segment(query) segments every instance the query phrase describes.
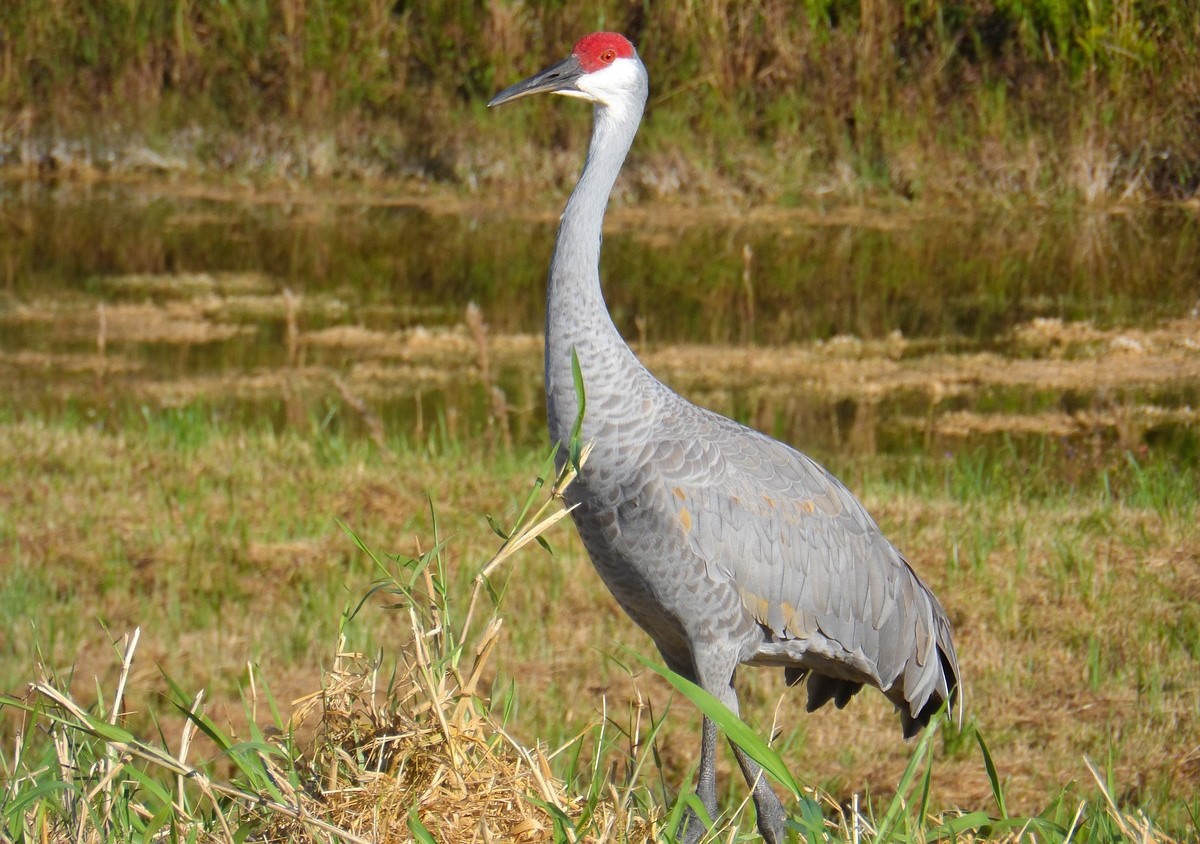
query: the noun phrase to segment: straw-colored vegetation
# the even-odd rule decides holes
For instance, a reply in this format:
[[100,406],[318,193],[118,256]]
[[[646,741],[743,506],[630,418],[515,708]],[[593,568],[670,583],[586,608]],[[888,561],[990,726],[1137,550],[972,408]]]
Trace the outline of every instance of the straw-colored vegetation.
[[[419,501],[400,502],[385,483],[372,446],[250,431],[230,435],[201,416],[169,415],[146,430],[114,435],[69,423],[5,420],[7,485],[41,467],[24,504],[57,515],[37,526],[15,505],[17,560],[3,595],[7,611],[36,625],[7,672],[26,660],[42,666],[26,692],[5,700],[0,831],[15,841],[133,841],[168,833],[186,840],[236,841],[251,833],[275,841],[643,841],[668,836],[680,816],[673,783],[689,768],[691,712],[668,704],[666,685],[630,672],[630,648],[645,649],[583,573],[578,549],[568,542],[560,560],[537,551],[535,536],[559,542],[561,513],[545,472],[497,537],[456,507],[426,523],[412,555],[380,555],[354,534],[329,525],[297,526],[291,496],[351,496],[339,510],[384,535],[413,525]],[[1199,691],[1187,673],[1196,651],[1195,477],[1175,478],[1173,466],[1133,462],[1068,488],[1049,478],[1013,477],[1006,462],[963,456],[937,482],[867,483],[868,500],[918,559],[945,561],[925,571],[952,600],[962,650],[971,665],[966,730],[943,725],[905,749],[881,699],[858,700],[850,711],[805,717],[784,702],[795,695],[751,672],[747,707],[765,718],[776,695],[777,748],[793,769],[824,784],[815,792],[779,770],[803,840],[912,841],[962,835],[991,840],[1169,841],[1193,835],[1200,738],[1193,717]],[[477,486],[485,499],[516,488],[524,457],[480,469],[462,455],[400,460],[385,472],[417,486],[422,470],[454,477],[452,499]],[[91,543],[70,544],[67,514],[82,527],[122,543],[146,587],[108,583],[124,565],[79,559]],[[155,465],[155,476],[117,480],[125,495],[86,488],[112,474],[112,462]],[[143,625],[131,635],[80,652],[78,642],[107,642],[79,609],[88,603],[107,624]],[[717,841],[750,822],[735,791]],[[329,588],[331,577],[377,581],[363,596]],[[776,768],[781,758],[751,735],[755,752]],[[47,589],[71,596],[71,606],[55,605]],[[77,571],[81,563],[101,572],[101,584]],[[312,539],[263,542],[299,531]],[[220,502],[256,497],[230,510]]]
[[[623,30],[636,40],[651,69],[653,96],[627,189],[640,198],[715,197],[803,204],[874,196],[941,199],[961,196],[1099,201],[1195,196],[1200,168],[1194,104],[1200,96],[1200,6],[1168,0],[987,0],[971,3],[828,0],[651,4],[620,2],[394,2],[390,0],[233,0],[221,3],[145,0],[60,5],[51,15],[35,0],[0,4],[0,163],[18,171],[91,176],[104,173],[250,175],[262,179],[417,179],[490,195],[556,187],[576,170],[585,111],[543,102],[503,114],[484,114],[483,105],[495,90],[561,56],[579,35],[599,27]],[[548,154],[569,141],[576,148]]]
[[[629,841],[650,840],[656,831],[656,811],[619,796],[612,782],[585,795],[569,793],[567,784],[552,772],[543,747],[525,748],[509,735],[481,692],[502,627],[490,578],[513,555],[567,515],[558,504],[561,488],[570,481],[570,471],[560,474],[548,501],[531,513],[541,483],[535,486],[516,525],[494,557],[477,572],[464,613],[448,594],[449,576],[442,544],[416,558],[381,558],[359,543],[382,577],[362,600],[381,592],[405,617],[404,657],[395,665],[344,650],[344,629],[319,690],[295,700],[285,716],[250,668],[244,702],[249,740],[236,741],[207,715],[204,691],[190,698],[168,679],[172,701],[184,721],[175,750],[164,740],[147,741],[126,730],[128,695],[141,628],[124,637],[114,697],[85,709],[70,696],[70,682],[44,663],[23,699],[0,699],[19,718],[0,805],[5,840],[104,841],[144,840],[164,834],[221,841],[243,840],[248,833],[266,841],[445,841],[507,841],[578,840],[581,825],[596,839]],[[188,761],[200,750],[218,752],[218,763]],[[234,773],[233,779],[212,776],[214,770]],[[37,733],[44,728],[54,740],[45,743]],[[273,721],[264,731],[259,717]]]
[[[399,837],[492,840],[631,840],[668,835],[695,755],[695,711],[637,662],[648,646],[600,587],[566,523],[548,527],[556,558],[529,545],[477,580],[500,541],[486,526],[535,522],[519,494],[541,460],[526,410],[500,402],[486,372],[511,367],[536,385],[537,339],[489,335],[477,313],[457,327],[386,332],[339,324],[332,300],[270,293],[252,278],[194,275],[127,313],[119,301],[98,314],[92,299],[29,300],[3,324],[62,332],[57,352],[21,351],[0,356],[0,376],[13,385],[48,379],[33,407],[10,402],[0,416],[0,611],[9,648],[0,659],[0,685],[16,697],[4,705],[0,830],[17,840],[130,840],[172,828],[226,840],[243,828],[291,841],[330,825],[370,840],[390,829]],[[707,348],[661,345],[645,350],[648,364],[686,391],[729,413],[747,401],[757,424],[820,433],[829,459],[947,602],[967,677],[967,723],[906,747],[882,697],[865,695],[845,711],[806,716],[776,672],[743,671],[744,711],[806,787],[789,798],[803,837],[892,841],[960,833],[999,839],[1037,828],[1047,840],[1165,840],[1194,837],[1200,767],[1200,687],[1194,679],[1200,644],[1195,421],[1180,403],[1156,413],[1144,391],[1195,389],[1198,328],[1194,317],[1138,328],[1030,320],[989,353],[953,354],[894,335],[874,341],[843,337],[786,348]],[[243,378],[151,377],[134,352],[145,338],[205,337],[246,302],[282,324],[280,365]],[[374,410],[387,395],[426,383],[479,395],[482,424],[390,430]],[[1074,412],[987,398],[994,392],[1095,391]],[[751,830],[735,773],[725,770],[727,822]],[[879,452],[874,437],[899,425],[916,431],[916,450]],[[281,421],[230,412],[237,400],[286,406]],[[162,288],[162,278],[121,276],[93,282],[112,289]],[[136,655],[114,659],[112,641],[140,627]],[[783,374],[809,401],[790,405],[770,385]],[[812,404],[856,405],[852,417],[812,415]],[[353,366],[319,357],[329,347],[353,349]],[[334,323],[304,331],[300,313]]]

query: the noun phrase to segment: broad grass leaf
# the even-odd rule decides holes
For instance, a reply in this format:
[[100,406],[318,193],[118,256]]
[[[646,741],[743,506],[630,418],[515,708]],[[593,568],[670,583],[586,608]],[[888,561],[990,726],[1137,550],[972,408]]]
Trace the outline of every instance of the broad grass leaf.
[[800,785],[794,778],[777,752],[748,725],[711,694],[696,684],[669,669],[654,664],[638,655],[638,660],[651,670],[663,677],[697,706],[703,714],[710,718],[722,728],[730,739],[762,766],[763,770],[797,797],[801,795]]

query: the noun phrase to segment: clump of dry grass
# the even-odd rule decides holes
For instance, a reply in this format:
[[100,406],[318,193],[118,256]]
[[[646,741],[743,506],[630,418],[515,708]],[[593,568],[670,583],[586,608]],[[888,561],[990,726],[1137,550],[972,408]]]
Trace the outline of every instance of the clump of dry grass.
[[[535,793],[552,806],[565,807],[565,789],[529,763],[523,749],[495,740],[500,735],[470,690],[428,684],[428,667],[410,663],[407,680],[389,694],[379,695],[377,667],[356,654],[343,654],[327,678],[328,686],[303,704],[292,722],[311,716],[318,718],[318,735],[306,767],[323,781],[324,810],[344,828],[369,837],[402,838],[419,823],[440,840],[533,840],[545,835],[554,822],[547,812],[525,799]],[[296,840],[303,831],[301,824],[283,817],[270,834],[282,840]]]
[[[309,777],[309,788],[297,795],[309,815],[321,817],[345,831],[371,840],[424,839],[422,831],[437,841],[541,841],[551,839],[559,816],[579,820],[584,800],[570,793],[566,783],[554,776],[543,748],[521,746],[489,713],[489,702],[476,687],[499,635],[500,623],[492,623],[478,646],[472,674],[463,686],[445,674],[439,677],[420,646],[384,690],[380,685],[380,664],[357,653],[340,653],[333,669],[325,675],[325,688],[301,701],[289,723],[301,733],[315,721],[314,737],[295,763]],[[267,841],[324,841],[321,832],[299,816],[278,812],[271,817],[264,834]],[[600,802],[593,817],[604,829],[612,829],[625,814],[612,800]],[[638,818],[627,830],[622,840],[649,840],[654,825]],[[320,786],[319,798],[312,795],[312,786]]]
[[[503,841],[581,840],[576,827],[586,812],[592,839],[609,840],[620,826],[620,840],[637,842],[655,837],[655,819],[629,814],[614,790],[590,805],[552,772],[543,747],[526,748],[506,731],[480,689],[501,633],[503,619],[496,609],[478,631],[474,620],[495,571],[567,514],[560,506],[562,491],[575,475],[569,464],[560,472],[545,503],[534,513],[529,512],[545,475],[538,478],[513,531],[508,532],[498,553],[478,571],[468,606],[460,621],[447,596],[439,544],[376,584],[375,589],[400,598],[395,607],[406,611],[412,636],[392,677],[381,686],[380,661],[341,652],[321,691],[301,700],[289,723],[289,732],[303,732],[307,722],[316,721],[315,738],[295,762],[320,788],[321,814],[343,829],[374,840]],[[277,815],[269,836],[288,841],[317,840],[299,817]]]
[[[127,640],[122,685],[107,718],[99,717],[47,677],[31,685],[31,698],[22,707],[50,729],[58,770],[35,766],[11,780],[9,797],[18,798],[23,783],[35,783],[49,773],[62,784],[62,798],[50,812],[44,800],[30,800],[21,825],[32,841],[122,841],[114,814],[153,820],[167,810],[173,827],[217,841],[236,841],[238,828],[254,828],[262,841],[299,842],[406,840],[539,842],[553,838],[557,818],[579,819],[584,802],[552,773],[542,748],[527,749],[515,741],[488,713],[489,702],[474,688],[501,627],[489,625],[467,687],[456,687],[445,674],[439,677],[417,647],[414,660],[404,662],[385,689],[380,687],[380,661],[341,651],[321,690],[300,701],[285,730],[275,729],[234,762],[241,775],[224,781],[187,761],[197,727],[227,753],[236,747],[203,714],[197,697],[177,752],[136,737],[121,728],[121,694],[136,647],[137,633]],[[131,789],[134,782],[175,778],[178,792],[167,808]],[[606,798],[592,811],[593,822],[610,831],[628,814]],[[637,817],[627,824],[621,840],[646,840],[653,836],[654,823]],[[293,737],[307,732],[312,736],[299,750]],[[162,786],[150,790],[162,797],[170,792]]]

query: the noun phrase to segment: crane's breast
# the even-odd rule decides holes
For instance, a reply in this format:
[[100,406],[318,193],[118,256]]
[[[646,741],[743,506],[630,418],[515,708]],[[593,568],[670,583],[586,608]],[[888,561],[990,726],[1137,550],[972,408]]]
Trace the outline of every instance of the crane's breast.
[[696,642],[721,639],[749,658],[758,638],[754,621],[745,610],[737,589],[727,577],[711,578],[707,561],[690,547],[684,522],[668,499],[667,491],[655,473],[646,471],[624,474],[617,483],[602,485],[600,489],[586,483],[571,494],[578,505],[572,514],[596,570],[619,603],[635,622],[649,633],[675,670],[690,669],[690,653]]

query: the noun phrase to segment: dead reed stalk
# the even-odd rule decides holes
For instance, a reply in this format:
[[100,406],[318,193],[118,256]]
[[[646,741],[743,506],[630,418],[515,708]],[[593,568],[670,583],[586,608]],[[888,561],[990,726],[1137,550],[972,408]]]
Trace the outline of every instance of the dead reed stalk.
[[486,424],[486,432],[489,451],[494,449],[498,435],[501,443],[506,450],[512,450],[512,440],[509,422],[509,409],[506,395],[496,382],[492,370],[487,338],[487,327],[480,308],[473,302],[467,305],[465,320],[471,332],[475,344],[477,365],[479,369],[481,381],[489,397],[489,411]]

